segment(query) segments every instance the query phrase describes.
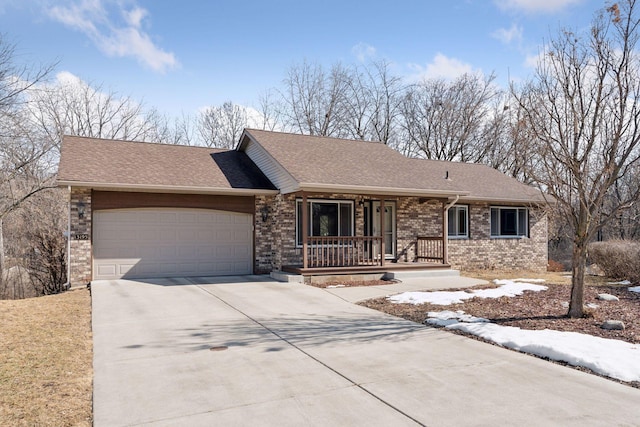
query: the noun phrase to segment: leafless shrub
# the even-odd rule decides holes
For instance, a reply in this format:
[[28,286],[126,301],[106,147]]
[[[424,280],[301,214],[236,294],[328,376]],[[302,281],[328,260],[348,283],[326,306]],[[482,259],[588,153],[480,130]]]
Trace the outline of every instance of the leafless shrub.
[[590,261],[597,264],[605,273],[609,277],[616,279],[626,279],[635,282],[640,281],[640,242],[635,241],[615,240],[603,242],[594,242],[589,245],[589,255]]

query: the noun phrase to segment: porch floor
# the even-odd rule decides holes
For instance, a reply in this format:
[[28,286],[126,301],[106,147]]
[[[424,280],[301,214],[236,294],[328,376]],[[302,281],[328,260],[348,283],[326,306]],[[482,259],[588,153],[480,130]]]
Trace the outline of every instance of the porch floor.
[[282,266],[282,271],[284,272],[308,276],[316,275],[343,274],[378,273],[383,273],[393,271],[427,270],[434,269],[449,269],[452,267],[448,264],[429,262],[386,262],[384,266],[376,265],[337,267],[318,267],[304,268],[299,265],[292,265]]

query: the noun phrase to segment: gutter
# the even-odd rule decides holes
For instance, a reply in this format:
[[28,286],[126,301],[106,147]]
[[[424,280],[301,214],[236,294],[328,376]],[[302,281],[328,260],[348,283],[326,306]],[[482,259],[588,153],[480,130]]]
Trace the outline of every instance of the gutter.
[[373,195],[395,195],[404,196],[425,197],[429,196],[438,197],[454,197],[458,198],[462,195],[468,196],[470,193],[465,191],[435,190],[408,188],[382,187],[356,186],[329,184],[321,184],[299,183],[298,188],[292,191],[283,192],[283,194],[301,191],[310,192],[323,192],[346,193]]
[[460,198],[460,195],[456,195],[454,200],[451,202],[445,205],[445,212],[446,212],[458,202]]
[[448,210],[452,207],[458,202],[460,198],[460,194],[457,194],[454,200],[444,205],[443,212],[443,263],[448,265]]
[[58,186],[64,186],[87,187],[100,190],[113,190],[156,192],[187,193],[229,195],[243,195],[247,196],[254,195],[275,195],[279,193],[279,190],[262,189],[228,188],[203,187],[183,186],[148,185],[113,183],[101,183],[77,181],[57,180]]

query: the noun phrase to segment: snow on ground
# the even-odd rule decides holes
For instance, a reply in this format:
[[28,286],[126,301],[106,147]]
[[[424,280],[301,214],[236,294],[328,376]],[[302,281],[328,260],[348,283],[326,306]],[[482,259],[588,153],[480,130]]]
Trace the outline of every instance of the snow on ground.
[[[425,323],[469,333],[508,348],[558,361],[562,361],[574,366],[583,366],[603,375],[625,381],[640,381],[640,345],[632,344],[619,340],[607,339],[579,333],[550,330],[525,330],[515,327],[497,325],[484,318],[479,318],[466,314],[462,311],[429,312]],[[512,280],[495,280],[498,288],[466,291],[407,292],[387,298],[394,303],[422,304],[427,302],[436,305],[448,305],[462,302],[473,297],[490,298],[521,295],[525,290],[536,291],[547,290],[546,286],[533,284],[545,281],[541,279],[516,279]],[[627,288],[633,292],[640,292],[640,286]],[[610,284],[630,284],[628,281]]]
[[541,278],[536,279],[522,278],[518,278],[514,279],[511,279],[511,281],[516,282],[538,283],[544,283],[545,281],[545,279],[539,279]]
[[536,291],[546,290],[547,286],[537,285],[530,282],[542,280],[540,279],[515,279],[518,280],[528,280],[529,282],[518,283],[513,280],[494,280],[494,284],[501,285],[497,288],[490,289],[472,290],[468,292],[462,291],[445,291],[423,292],[406,292],[396,295],[388,297],[388,300],[394,303],[405,303],[417,305],[425,303],[430,303],[436,305],[448,305],[462,302],[475,297],[486,298],[498,298],[504,296],[512,297],[517,295],[521,295],[525,290]]
[[525,330],[515,327],[497,325],[484,319],[467,315],[463,312],[443,311],[439,312],[429,312],[426,323],[466,332],[480,337],[506,347],[558,361],[562,361],[571,365],[586,367],[600,374],[624,381],[640,381],[640,345],[628,343],[623,341],[603,338],[572,332],[564,332],[552,330]]
[[622,280],[624,281],[612,282],[607,282],[608,285],[629,285],[632,283],[628,280]]

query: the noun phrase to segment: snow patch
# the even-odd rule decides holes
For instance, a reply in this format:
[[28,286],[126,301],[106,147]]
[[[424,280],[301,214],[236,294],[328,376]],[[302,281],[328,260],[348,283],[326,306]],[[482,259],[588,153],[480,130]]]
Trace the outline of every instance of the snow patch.
[[523,330],[516,327],[496,325],[492,323],[480,321],[469,322],[460,320],[468,316],[463,311],[449,312],[429,312],[429,320],[434,319],[430,324],[436,324],[439,320],[446,329],[458,330],[481,337],[502,346],[558,361],[562,361],[574,366],[580,366],[588,368],[600,374],[624,381],[640,381],[640,345],[628,343],[620,340],[607,339],[579,333],[548,330]]
[[612,285],[629,285],[632,283],[628,280],[622,280],[624,281],[612,282],[607,282],[607,284]]
[[637,287],[629,287],[628,290],[632,292],[640,293],[640,286],[635,286]]
[[501,286],[497,288],[489,289],[472,290],[468,292],[462,291],[445,291],[423,292],[406,292],[389,297],[388,300],[394,303],[401,303],[417,305],[428,303],[436,305],[447,305],[461,303],[467,300],[475,297],[484,298],[498,298],[503,296],[512,297],[523,294],[525,290],[536,291],[548,290],[547,286],[537,285],[530,283],[517,283],[511,280],[495,280],[494,283]]

